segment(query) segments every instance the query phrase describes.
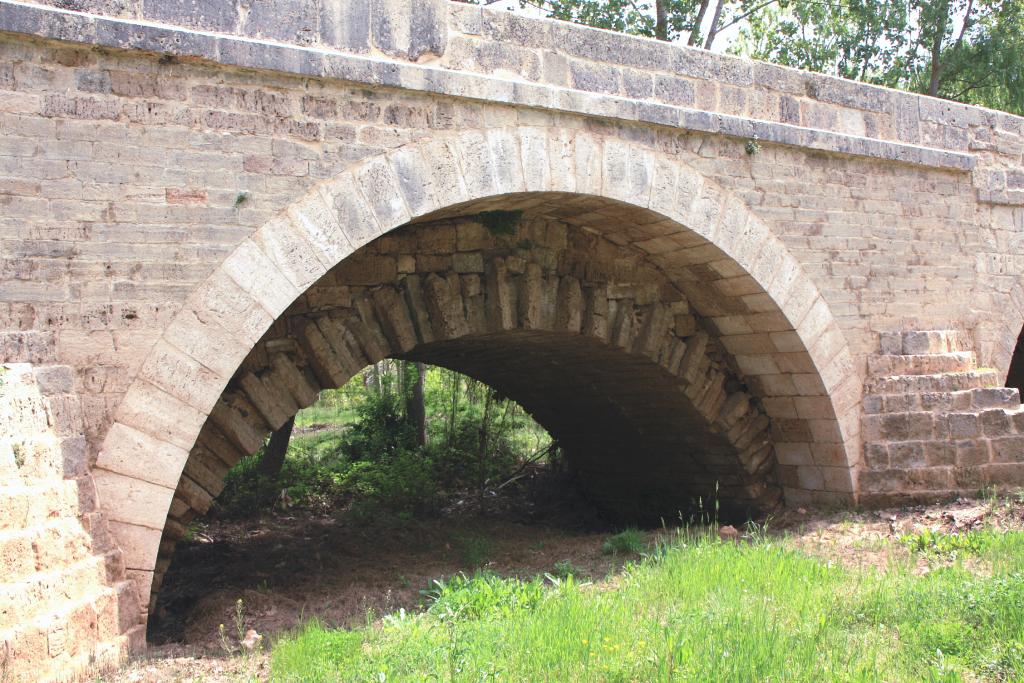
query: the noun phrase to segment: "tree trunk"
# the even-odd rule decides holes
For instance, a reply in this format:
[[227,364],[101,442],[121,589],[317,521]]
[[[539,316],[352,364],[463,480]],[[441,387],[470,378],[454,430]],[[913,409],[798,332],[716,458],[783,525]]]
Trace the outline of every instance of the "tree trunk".
[[709,51],[717,34],[722,12],[725,4],[725,0],[717,0],[716,8],[704,47]]
[[655,4],[656,8],[656,15],[655,36],[658,40],[669,41],[668,10],[667,5],[670,0],[656,0]]
[[424,446],[427,440],[426,427],[426,415],[424,391],[424,381],[426,370],[425,365],[420,362],[415,362],[416,377],[407,406],[407,413],[410,420],[415,427],[418,446]]
[[486,476],[486,461],[488,453],[489,433],[493,392],[489,387],[485,387],[485,401],[483,417],[481,423],[479,435],[478,466],[478,492],[480,511],[482,512],[485,498]]
[[937,96],[941,79],[942,66],[941,59],[941,55],[942,43],[945,36],[945,31],[949,16],[949,4],[948,0],[944,4],[943,10],[938,18],[938,25],[936,26],[931,48],[930,78],[928,94],[932,96]]
[[710,0],[701,0],[699,9],[692,29],[687,44],[690,46],[699,46],[700,34],[703,21],[710,3]]
[[449,378],[451,382],[451,399],[450,412],[448,416],[447,445],[449,449],[453,446],[455,433],[456,420],[460,390],[460,378],[458,374],[453,371],[449,371]]
[[375,363],[370,366],[368,377],[368,383],[369,387],[374,394],[379,397],[382,396],[380,370],[379,372],[378,364]]
[[273,432],[258,466],[258,472],[262,475],[276,480],[280,474],[288,448],[295,419],[292,415],[280,428]]

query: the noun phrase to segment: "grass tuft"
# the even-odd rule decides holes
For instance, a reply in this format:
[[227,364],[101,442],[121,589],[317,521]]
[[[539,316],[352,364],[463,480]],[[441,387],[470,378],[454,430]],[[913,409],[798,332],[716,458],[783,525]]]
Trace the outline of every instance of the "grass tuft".
[[602,544],[602,553],[608,555],[638,555],[642,553],[645,547],[645,537],[644,533],[634,528],[629,528],[609,538]]

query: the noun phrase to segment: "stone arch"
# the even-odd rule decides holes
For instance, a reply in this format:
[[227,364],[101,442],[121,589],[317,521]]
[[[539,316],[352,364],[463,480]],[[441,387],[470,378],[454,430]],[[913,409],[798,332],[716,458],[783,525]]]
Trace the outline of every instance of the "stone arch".
[[[190,297],[159,340],[124,398],[93,470],[100,502],[142,595],[149,594],[160,541],[167,519],[182,503],[178,484],[205,476],[195,471],[182,478],[191,451],[237,369],[282,313],[310,286],[365,244],[409,222],[497,209],[544,210],[636,251],[675,281],[707,324],[770,418],[779,479],[790,503],[853,501],[859,457],[859,403],[861,388],[846,342],[821,294],[777,237],[732,193],[689,168],[676,157],[617,137],[559,128],[521,127],[466,132],[423,140],[365,160],[316,187],[243,241]],[[282,360],[275,371],[291,378],[295,391],[310,401],[312,386],[306,388]],[[696,398],[715,404],[713,385]],[[287,411],[291,406],[267,406],[264,411]]]
[[1020,365],[1022,361],[1018,361],[1020,341],[1024,334],[1024,287],[1018,282],[1014,282],[1001,309],[1003,313],[1002,318],[989,319],[987,317],[980,322],[977,328],[975,341],[980,363],[984,366],[994,367],[998,370],[1004,383],[1008,382],[1012,365]]
[[[349,284],[360,279],[341,267],[333,278],[325,278],[282,314],[241,365],[216,404],[193,447],[176,491],[164,538],[179,540],[194,514],[203,514],[221,489],[226,471],[263,444],[266,436],[302,408],[312,403],[323,388],[339,387],[365,367],[389,357],[410,358],[449,367],[483,379],[526,406],[572,452],[612,454],[600,466],[609,467],[617,449],[639,450],[609,484],[619,490],[629,469],[648,469],[655,454],[677,459],[672,469],[685,468],[687,483],[707,501],[714,494],[747,510],[771,508],[780,494],[768,472],[774,463],[767,414],[724,363],[712,337],[699,327],[678,297],[657,295],[664,282],[637,283],[637,278],[606,278],[570,264],[544,267],[548,252],[510,255],[473,249],[454,272],[436,263],[371,286]],[[390,256],[362,255],[355,270],[381,272]],[[664,482],[647,477],[642,495],[646,503]],[[668,422],[661,437],[653,438],[646,427]],[[584,433],[573,433],[583,423],[573,412],[592,417]],[[689,452],[697,439],[708,441],[699,452]],[[631,495],[617,493],[620,511]],[[640,405],[628,397],[639,393],[648,398]],[[665,516],[679,513],[679,506],[658,511]],[[339,284],[351,290],[347,295],[332,292]],[[558,373],[558,365],[574,364],[572,371]],[[562,376],[555,383],[544,378],[553,372]],[[604,444],[622,434],[613,447]],[[436,239],[423,230],[419,236]]]

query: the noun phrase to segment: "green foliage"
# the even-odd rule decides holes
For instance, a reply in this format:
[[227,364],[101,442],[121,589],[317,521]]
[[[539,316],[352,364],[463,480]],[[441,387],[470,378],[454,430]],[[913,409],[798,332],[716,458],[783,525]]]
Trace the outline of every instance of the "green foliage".
[[841,3],[825,3],[812,0],[782,0],[748,17],[739,41],[732,47],[732,51],[772,62],[836,75],[842,77],[896,86],[897,71],[903,64],[901,54],[906,45],[910,10],[907,2],[879,2],[875,0],[851,0]]
[[607,539],[602,545],[602,553],[609,555],[638,555],[643,552],[645,545],[645,534],[636,528],[629,528]]
[[520,458],[522,454],[506,433],[495,435],[488,441],[486,458],[480,459],[480,448],[482,413],[477,406],[464,405],[460,411],[449,443],[437,442],[429,448],[438,465],[438,477],[441,484],[449,488],[472,486],[480,482],[492,481],[511,471]]
[[[407,414],[409,397],[416,376],[412,365],[390,361],[360,375],[340,389],[324,391],[316,403],[296,416],[296,425],[301,429],[293,436],[279,477],[263,477],[258,470],[263,451],[242,460],[227,475],[225,488],[215,503],[215,511],[223,516],[245,516],[269,509],[276,503],[301,506],[323,512],[349,507],[357,514],[373,514],[385,510],[409,515],[433,510],[444,492],[462,489],[477,489],[502,482],[526,457],[548,443],[547,434],[517,405],[496,395],[488,386],[438,367],[426,370],[425,394],[428,440],[420,446],[416,426]],[[314,433],[301,433],[302,428],[316,427]]]
[[986,106],[1024,114],[1024,5],[1017,0],[909,0],[882,3],[877,0],[851,0],[841,3],[824,3],[813,0],[782,0],[749,17],[738,41],[731,48],[732,52],[787,65]]
[[337,485],[338,478],[348,470],[349,462],[339,451],[340,435],[336,432],[326,432],[307,436],[293,437],[280,474],[275,480],[259,474],[259,463],[263,455],[263,450],[243,459],[226,474],[224,489],[215,501],[215,513],[225,517],[249,516],[270,509],[281,497],[282,491],[287,491],[287,497],[293,504],[323,511],[344,501],[344,493]]
[[551,575],[556,578],[563,580],[572,577],[582,577],[587,575],[586,570],[577,566],[568,559],[555,562]]
[[446,581],[434,580],[431,587],[422,593],[430,602],[428,614],[444,620],[460,619],[507,618],[521,611],[535,609],[544,599],[543,581],[539,579],[524,582],[518,579],[506,579],[489,572],[476,572],[471,578],[462,573],[457,574]]
[[357,410],[344,405],[332,404],[330,399],[325,400],[323,396],[317,402],[296,414],[295,427],[299,429],[314,427],[328,426],[334,428],[341,428],[358,420]]
[[989,530],[968,531],[961,533],[953,533],[935,532],[927,528],[916,534],[905,534],[900,537],[900,541],[914,551],[929,554],[954,557],[961,556],[977,556],[989,548],[997,540],[998,535],[995,531]]
[[970,26],[964,41],[946,50],[937,94],[950,99],[980,105],[1024,115],[1024,4],[1016,0],[1006,0],[1002,2],[982,2],[981,16]]
[[[332,631],[314,623],[278,642],[271,656],[271,681],[481,680],[598,681],[889,681],[896,682],[977,680],[1012,681],[1024,678],[1024,574],[994,568],[992,576],[976,575],[956,566],[918,575],[910,567],[894,566],[884,571],[850,570],[801,554],[780,543],[744,544],[722,542],[710,535],[682,536],[660,558],[640,560],[617,579],[613,590],[594,590],[568,580],[546,589],[541,581],[502,580],[492,575],[459,576],[431,587],[432,605],[423,615],[402,613],[356,631]],[[1021,549],[1021,534],[1005,534],[980,556],[987,561],[998,547]]]
[[430,509],[436,501],[437,492],[433,462],[416,452],[402,451],[396,454],[373,461],[360,461],[352,463],[348,470],[336,478],[336,486],[354,499],[362,512],[372,513],[375,507],[380,506],[392,511],[412,513]]
[[[635,2],[631,0],[553,0],[545,6],[551,17],[584,25],[653,38],[655,34],[655,22],[651,2]],[[673,3],[678,5],[694,3]]]
[[369,395],[356,409],[356,420],[344,433],[341,439],[341,450],[352,461],[392,458],[402,453],[416,449],[417,445],[414,426],[405,419],[399,397],[393,394],[388,393],[380,395]]

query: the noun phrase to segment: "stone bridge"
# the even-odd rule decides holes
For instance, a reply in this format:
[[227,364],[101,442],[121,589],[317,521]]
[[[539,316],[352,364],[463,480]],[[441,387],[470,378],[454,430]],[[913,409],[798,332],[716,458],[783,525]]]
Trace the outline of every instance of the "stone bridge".
[[879,505],[1024,485],[1024,418],[1017,389],[1024,367],[1013,358],[1024,319],[1024,120],[1010,115],[647,40],[435,0],[0,0],[0,340],[5,368],[0,381],[0,671],[16,680],[69,678],[144,647],[147,615],[176,541],[221,490],[225,472],[296,411],[375,360],[395,356],[439,364],[483,379],[522,403],[566,448],[593,500],[625,515],[664,514],[716,496],[736,516],[787,505]]

